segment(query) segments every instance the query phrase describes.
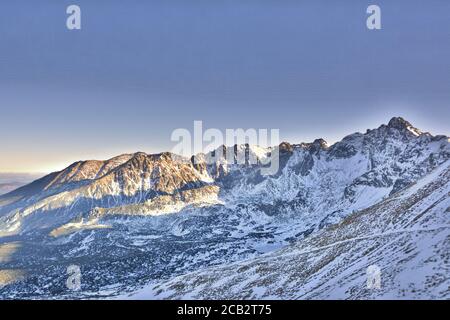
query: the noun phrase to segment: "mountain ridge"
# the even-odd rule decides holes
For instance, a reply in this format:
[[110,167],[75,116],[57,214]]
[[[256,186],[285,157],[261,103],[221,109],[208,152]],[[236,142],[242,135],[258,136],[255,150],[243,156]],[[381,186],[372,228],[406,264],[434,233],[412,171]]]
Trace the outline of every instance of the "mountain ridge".
[[[331,175],[330,180],[338,170],[349,170],[341,160],[353,161],[359,175],[343,176],[340,187],[345,184],[343,198],[337,195],[331,201],[344,203],[346,198],[355,198],[363,187],[388,188],[393,193],[405,187],[450,156],[450,149],[447,137],[423,133],[401,117],[391,118],[387,125],[382,125],[365,133],[353,133],[330,146],[321,138],[311,143],[292,144],[285,142],[280,143],[280,168],[277,174],[267,179],[260,175],[261,164],[252,165],[236,163],[237,152],[252,154],[257,159],[268,156],[273,149],[246,145],[232,147],[233,159],[227,159],[227,146],[222,146],[224,152],[221,159],[212,158],[215,150],[205,155],[197,155],[187,159],[169,152],[150,154],[142,152],[120,155],[104,161],[92,160],[75,162],[64,170],[53,173],[0,197],[0,217],[5,221],[5,212],[10,210],[10,217],[5,223],[10,231],[19,226],[19,220],[25,219],[34,212],[53,211],[58,215],[66,207],[78,213],[64,219],[59,217],[58,224],[62,225],[81,215],[87,219],[92,209],[104,208],[104,213],[115,207],[122,208],[135,208],[137,212],[145,213],[135,205],[154,202],[162,204],[154,209],[170,213],[172,209],[161,208],[163,202],[169,207],[179,207],[179,201],[186,190],[196,190],[206,198],[205,203],[237,203],[243,194],[246,202],[250,198],[257,202],[267,202],[260,195],[264,194],[269,199],[280,199],[294,207],[309,211],[303,198],[309,193],[302,190],[309,189],[311,193],[321,193],[320,188],[328,178],[321,175]],[[350,207],[351,203],[333,209],[338,213],[345,206]],[[201,197],[194,196],[196,204],[201,204]],[[309,182],[316,174],[320,177],[316,182]],[[310,187],[311,183],[320,184],[316,189]],[[324,173],[322,167],[329,167],[328,173]],[[296,197],[293,191],[305,193]],[[109,211],[120,214],[117,209]],[[328,187],[334,183],[328,180]],[[209,184],[217,188],[208,188]]]

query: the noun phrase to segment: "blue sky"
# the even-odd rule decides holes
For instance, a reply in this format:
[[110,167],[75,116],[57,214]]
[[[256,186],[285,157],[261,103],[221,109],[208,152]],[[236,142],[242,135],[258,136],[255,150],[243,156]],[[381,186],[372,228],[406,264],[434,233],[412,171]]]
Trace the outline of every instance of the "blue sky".
[[[418,127],[436,134],[450,134],[450,0],[411,1],[317,1],[231,1],[194,1],[42,0],[38,1],[10,0],[0,4],[0,172],[50,171],[62,168],[75,160],[110,157],[124,152],[145,151],[150,153],[171,149],[170,133],[177,128],[192,128],[194,120],[203,120],[205,127],[224,128],[279,128],[282,140],[293,142],[309,141],[321,137],[333,143],[349,133],[375,127],[398,115],[405,117]],[[378,4],[382,11],[382,30],[372,32],[366,28],[366,9],[369,4]],[[66,7],[70,4],[80,5],[82,12],[82,31],[66,30]]]

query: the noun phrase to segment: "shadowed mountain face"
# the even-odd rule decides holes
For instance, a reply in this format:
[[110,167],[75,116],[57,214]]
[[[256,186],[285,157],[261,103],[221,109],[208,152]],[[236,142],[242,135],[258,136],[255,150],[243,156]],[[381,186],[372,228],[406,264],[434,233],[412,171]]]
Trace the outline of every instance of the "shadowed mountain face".
[[[292,244],[309,247],[312,256],[317,250],[307,241],[334,241],[327,231],[349,223],[363,212],[366,216],[379,215],[376,225],[385,224],[400,229],[407,220],[396,219],[412,210],[420,218],[422,213],[402,204],[392,213],[388,209],[382,214],[374,209],[386,203],[394,203],[401,193],[414,192],[407,197],[423,197],[413,186],[430,175],[440,184],[447,174],[435,175],[448,167],[450,156],[449,137],[425,134],[402,118],[393,118],[388,124],[364,133],[353,133],[330,147],[322,138],[310,143],[292,144],[285,142],[276,148],[261,148],[257,146],[234,146],[232,152],[223,147],[223,157],[212,160],[215,152],[197,155],[190,160],[170,153],[150,155],[143,153],[122,155],[106,161],[84,161],[75,163],[60,172],[53,173],[0,197],[0,246],[17,248],[9,256],[5,270],[17,270],[21,280],[11,281],[0,292],[0,296],[57,298],[70,296],[81,297],[106,297],[133,291],[138,287],[162,278],[167,279],[209,266],[258,257],[262,254]],[[237,163],[236,158],[239,151],[260,161],[279,150],[280,169],[274,176],[261,175],[262,164]],[[73,293],[65,287],[66,267],[71,264],[81,265],[83,272],[83,291]],[[448,209],[439,206],[433,212],[447,236]],[[190,290],[197,292],[199,297],[209,297],[193,285],[173,294],[178,297],[191,296]],[[329,289],[305,297],[333,297],[333,286]],[[376,226],[363,222],[354,227],[368,232]],[[303,297],[293,289],[290,293],[279,292],[279,297]],[[345,289],[340,297],[375,297],[370,295],[350,295]],[[341,229],[344,237],[353,236],[352,230]],[[271,285],[275,292],[263,296],[277,297],[276,283]],[[223,297],[234,297],[234,293],[221,290]],[[449,293],[433,290],[434,295],[442,297]],[[305,281],[312,281],[312,273],[304,276]],[[401,248],[392,253],[402,257]],[[162,288],[168,289],[172,285],[169,281]],[[448,193],[440,196],[448,200]],[[284,262],[288,256],[279,256]]]

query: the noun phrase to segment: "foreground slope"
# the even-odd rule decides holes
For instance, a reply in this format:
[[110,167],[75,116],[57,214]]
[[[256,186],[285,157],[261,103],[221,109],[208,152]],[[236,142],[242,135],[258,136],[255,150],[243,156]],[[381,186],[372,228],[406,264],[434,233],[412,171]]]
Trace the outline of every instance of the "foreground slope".
[[[255,259],[212,268],[177,277],[165,283],[149,286],[134,295],[134,298],[255,299],[275,298],[280,299],[375,299],[383,298],[442,299],[450,299],[450,160],[410,187],[365,210],[354,213],[341,222],[305,239],[285,248],[262,256]],[[381,270],[381,289],[366,288],[367,268],[372,265],[377,265]]]

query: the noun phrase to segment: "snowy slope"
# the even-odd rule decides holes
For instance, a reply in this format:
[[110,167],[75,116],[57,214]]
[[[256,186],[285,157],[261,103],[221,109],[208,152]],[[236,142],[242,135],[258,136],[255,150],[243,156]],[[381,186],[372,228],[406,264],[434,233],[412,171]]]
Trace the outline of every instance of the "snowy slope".
[[[228,299],[409,299],[450,299],[450,160],[409,188],[393,195],[380,203],[351,215],[339,223],[304,240],[282,249],[250,260],[208,269],[177,277],[167,282],[148,286],[131,296],[132,298],[209,299],[223,298]],[[367,288],[367,267],[377,265],[381,270],[381,285],[379,289]]]

